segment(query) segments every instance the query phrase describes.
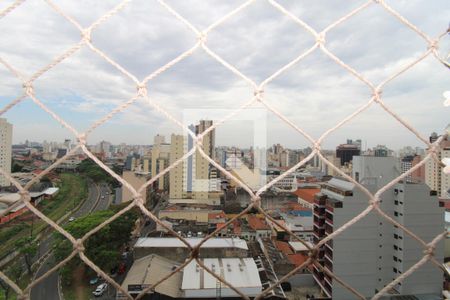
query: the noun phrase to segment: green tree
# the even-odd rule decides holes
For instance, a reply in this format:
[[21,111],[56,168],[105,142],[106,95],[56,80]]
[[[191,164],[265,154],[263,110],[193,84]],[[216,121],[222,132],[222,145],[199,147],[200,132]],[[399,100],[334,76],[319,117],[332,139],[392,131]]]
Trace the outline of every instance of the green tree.
[[[85,255],[106,272],[119,263],[121,247],[130,241],[131,233],[134,228],[135,222],[138,217],[137,211],[131,210],[104,227],[88,239],[85,243]],[[120,206],[107,210],[95,212],[87,216],[78,219],[65,226],[65,229],[76,238],[80,238],[97,226],[114,215],[122,207]],[[56,234],[53,247],[56,259],[61,260],[67,257],[73,250],[71,243],[60,234]],[[66,266],[61,269],[61,274],[66,283],[70,285],[70,276],[74,268],[80,264],[80,260],[77,256],[69,262]]]
[[29,237],[25,237],[18,239],[15,243],[16,248],[23,257],[26,265],[28,274],[32,277],[32,268],[31,270],[32,263],[32,259],[36,254],[38,247],[36,243]]
[[[18,282],[22,274],[22,269],[19,264],[16,263],[7,269],[6,273],[11,280],[15,282]],[[12,289],[7,283],[0,279],[0,287],[3,291],[4,299],[8,300],[10,296],[10,293]]]
[[84,174],[95,182],[99,182],[103,181],[108,183],[115,187],[120,185],[115,178],[114,178],[91,159],[89,158],[84,160],[78,165],[78,171]]

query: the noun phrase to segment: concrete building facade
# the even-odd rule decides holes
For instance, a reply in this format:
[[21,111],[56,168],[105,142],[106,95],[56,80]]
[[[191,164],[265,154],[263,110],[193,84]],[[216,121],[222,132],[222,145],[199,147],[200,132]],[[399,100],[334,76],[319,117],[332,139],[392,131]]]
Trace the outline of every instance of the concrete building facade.
[[[441,198],[450,199],[450,174],[446,174],[443,172],[443,168],[440,162],[445,158],[450,158],[450,141],[447,137],[441,144],[441,150],[437,154],[439,163],[432,159],[428,160],[425,167],[425,182],[431,189],[436,191]],[[430,141],[434,138],[431,136]]]
[[[0,118],[0,168],[4,171],[9,174],[11,173],[12,149],[12,134],[13,128],[12,124],[8,123],[5,118]],[[0,187],[9,186],[11,182],[6,178],[0,174]]]
[[[376,213],[372,212],[322,247],[319,255],[322,265],[367,297],[372,296],[397,277],[414,265],[423,255],[423,247],[409,236]],[[444,230],[443,208],[434,194],[424,183],[401,182],[382,194],[380,206],[383,211],[426,241],[430,241]],[[317,242],[337,229],[356,216],[368,206],[368,197],[352,183],[334,178],[323,186],[320,193],[316,195],[314,213],[314,241]],[[388,157],[354,157],[355,168],[354,173],[359,173],[359,181],[373,193],[397,176],[400,170],[394,167],[396,161]],[[433,294],[440,295],[442,288],[442,271],[428,263],[393,289],[392,293],[403,295]],[[354,299],[353,295],[325,273],[315,267],[314,276],[317,282],[328,296],[335,300]],[[435,258],[443,262],[443,243],[435,249]]]

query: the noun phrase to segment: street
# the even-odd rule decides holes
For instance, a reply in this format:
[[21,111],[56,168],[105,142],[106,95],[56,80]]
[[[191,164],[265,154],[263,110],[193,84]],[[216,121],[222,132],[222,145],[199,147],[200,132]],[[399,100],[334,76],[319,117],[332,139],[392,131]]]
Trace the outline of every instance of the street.
[[[71,217],[77,218],[88,214],[93,211],[103,210],[108,208],[111,202],[111,195],[109,194],[110,190],[106,184],[97,185],[92,183],[89,186],[88,196],[86,200],[76,212],[71,215]],[[31,300],[59,300],[58,272],[55,271],[42,281],[37,284],[31,291]],[[51,249],[53,239],[51,233],[46,239],[42,240],[39,246],[38,257],[40,258],[47,254]],[[36,278],[44,274],[55,265],[53,254],[50,254],[41,265],[36,274]],[[67,221],[60,224],[64,225]]]

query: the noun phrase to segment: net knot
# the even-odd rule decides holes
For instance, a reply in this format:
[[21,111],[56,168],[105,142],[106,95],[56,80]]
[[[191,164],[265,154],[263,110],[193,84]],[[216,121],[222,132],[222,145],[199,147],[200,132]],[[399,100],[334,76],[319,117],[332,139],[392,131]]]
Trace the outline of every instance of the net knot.
[[137,90],[138,96],[141,96],[142,97],[147,95],[147,88],[144,83],[139,83],[136,88]]
[[428,47],[428,49],[437,50],[439,47],[439,41],[438,39],[434,39],[436,40],[431,40],[433,41],[429,42]]
[[380,201],[379,199],[373,198],[369,200],[369,203],[370,205],[375,207],[376,205],[377,207]]
[[83,30],[81,34],[82,38],[83,43],[84,42],[86,42],[90,43],[91,41],[91,35],[92,31],[89,27],[88,29]]
[[21,190],[23,191],[18,191],[18,193],[21,197],[22,201],[24,201],[29,202],[31,199],[30,195],[28,190]]
[[381,97],[382,91],[380,88],[377,88],[373,90],[373,94],[372,94],[374,98],[374,101],[378,103],[382,102],[381,101]]
[[325,36],[325,34],[326,33],[323,32],[319,33],[316,37],[316,42],[320,45],[318,46],[322,46],[324,45],[326,41]]
[[85,145],[86,143],[86,134],[83,133],[83,134],[78,135],[77,140],[78,138],[78,140],[81,145]]
[[144,200],[141,194],[137,195],[134,199],[134,203],[138,206],[139,206],[143,204],[144,204]]
[[196,259],[199,257],[199,247],[197,246],[193,248],[192,247],[191,254],[191,258]]
[[254,96],[255,96],[257,100],[261,102],[263,97],[264,91],[263,89],[259,88],[257,89],[255,89],[254,92]]
[[259,196],[253,196],[251,200],[254,204],[254,206],[258,207],[260,205],[261,201],[261,197]]
[[198,34],[197,39],[201,44],[205,44],[207,40],[207,34],[203,32],[202,32]]
[[30,81],[23,83],[23,87],[27,95],[32,95],[34,93],[34,89],[31,81]]
[[429,153],[433,154],[438,155],[439,149],[440,149],[439,144],[432,144],[432,146],[428,149],[428,153]]
[[319,252],[320,251],[316,248],[312,248],[308,253],[308,255],[312,260],[316,260],[318,256]]
[[196,139],[196,144],[198,147],[203,149],[203,136],[197,136]]
[[428,244],[427,248],[423,251],[424,255],[430,256],[434,256],[435,245],[432,245]]
[[321,151],[321,146],[320,142],[315,142],[313,146],[314,150],[315,150],[319,152]]
[[74,246],[74,250],[75,248],[77,252],[84,252],[85,248],[81,239],[77,239],[73,246]]

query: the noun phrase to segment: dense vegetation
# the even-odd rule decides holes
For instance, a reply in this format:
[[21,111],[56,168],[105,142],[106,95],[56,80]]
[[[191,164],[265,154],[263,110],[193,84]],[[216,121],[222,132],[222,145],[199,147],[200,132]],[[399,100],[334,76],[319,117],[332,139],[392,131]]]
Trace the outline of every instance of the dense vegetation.
[[[134,228],[135,222],[139,215],[133,210],[126,213],[107,225],[88,239],[84,244],[86,256],[102,269],[108,272],[113,267],[119,263],[121,254],[120,252],[123,248],[130,240],[131,233]],[[88,232],[112,216],[124,206],[114,206],[107,210],[95,212],[87,216],[78,219],[63,227],[76,238],[80,238]],[[65,237],[58,233],[55,237],[54,242],[54,248],[55,258],[59,261],[67,257],[74,250],[71,244]],[[71,272],[81,263],[80,258],[77,256],[62,268],[60,272],[66,285],[70,285]]]
[[[91,159],[87,159],[83,160],[78,166],[78,170],[81,174],[82,173],[91,179],[95,182],[105,182],[115,187],[119,186],[119,184],[116,179],[115,179]],[[113,168],[113,170],[117,173],[118,169],[117,168]]]

